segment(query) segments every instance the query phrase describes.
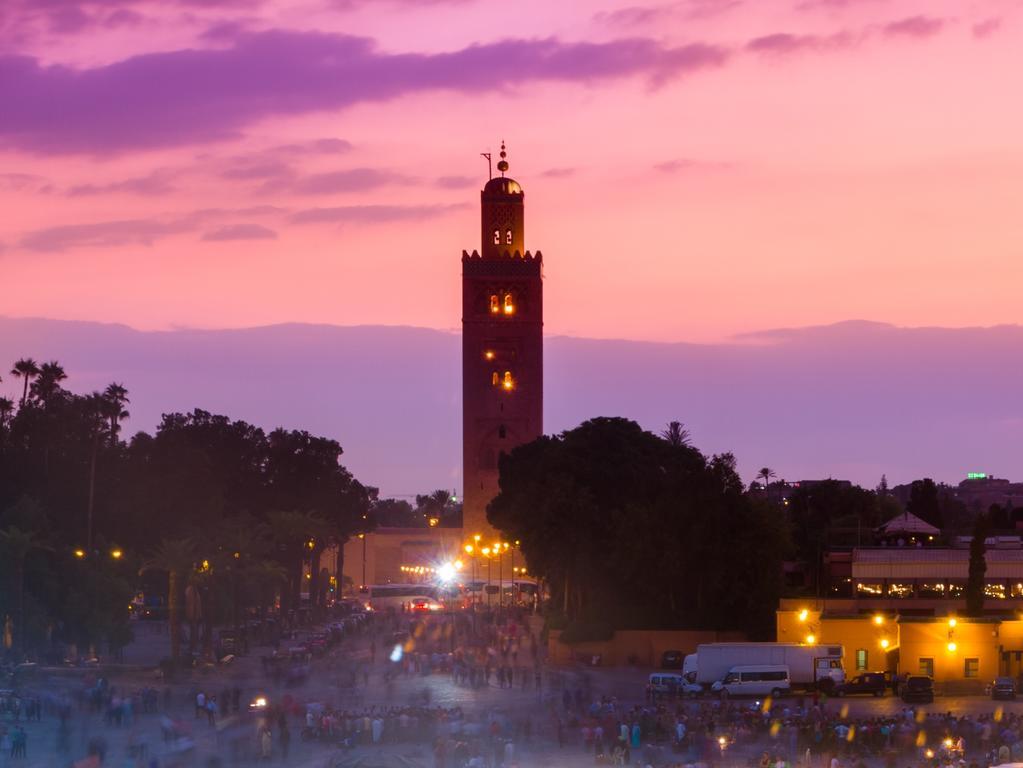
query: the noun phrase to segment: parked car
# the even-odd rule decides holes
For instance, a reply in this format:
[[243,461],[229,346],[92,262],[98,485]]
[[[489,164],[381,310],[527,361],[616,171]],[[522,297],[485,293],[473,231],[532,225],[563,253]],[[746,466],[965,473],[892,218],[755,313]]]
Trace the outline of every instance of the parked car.
[[991,694],[993,699],[1016,699],[1016,687],[1014,679],[1010,677],[997,677],[994,681],[991,688]]
[[845,682],[834,687],[834,693],[839,696],[863,694],[870,695],[877,697],[884,696],[886,689],[890,686],[884,672],[871,672],[860,674]]
[[683,651],[675,650],[667,650],[662,654],[661,661],[661,669],[682,669],[684,657]]
[[769,696],[776,698],[791,693],[791,686],[789,668],[785,665],[743,665],[732,667],[722,680],[713,684],[710,689],[724,698],[745,696],[754,697],[764,697]]
[[934,699],[933,681],[931,677],[922,675],[910,675],[900,687],[901,699],[905,702],[933,703]]

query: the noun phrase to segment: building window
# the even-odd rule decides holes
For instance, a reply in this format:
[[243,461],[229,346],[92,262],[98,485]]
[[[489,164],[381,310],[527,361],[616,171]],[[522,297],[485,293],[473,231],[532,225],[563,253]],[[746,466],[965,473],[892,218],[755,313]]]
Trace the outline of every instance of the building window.
[[496,294],[490,295],[490,312],[493,314],[497,314],[501,311],[500,302],[500,297]]
[[923,582],[918,585],[918,596],[921,598],[943,598],[945,595],[945,585],[942,583],[928,582]]
[[950,599],[961,599],[965,597],[965,583],[949,583],[947,586],[947,597]]
[[508,315],[513,314],[515,310],[514,302],[513,297],[511,293],[504,293],[503,309],[504,313]]
[[977,678],[979,674],[979,658],[968,658],[964,660],[964,678]]
[[912,583],[888,583],[888,597],[897,599],[910,598],[913,596],[913,587]]
[[484,353],[484,357],[487,361],[491,361],[495,359],[496,355],[493,350],[486,350]]
[[506,231],[506,244],[511,245],[513,241],[513,237],[512,230],[511,231],[510,229]]
[[1006,599],[1006,589],[1004,583],[987,583],[984,587],[984,591],[985,597],[995,599]]
[[880,583],[867,583],[859,582],[856,586],[856,591],[858,596],[879,596],[883,595],[883,585]]
[[505,371],[502,381],[502,385],[505,390],[511,390],[514,388],[515,384],[511,371]]
[[1012,583],[1010,590],[1010,594],[1012,598],[1023,598],[1023,583]]
[[500,374],[495,370],[492,374],[492,385],[496,387],[500,385]]
[[868,668],[868,651],[865,649],[856,649],[856,671],[866,671]]
[[498,435],[499,439],[506,439],[506,429],[505,425],[499,425]]
[[496,228],[493,233],[493,240],[495,245],[500,245],[501,241],[500,231]]
[[922,657],[919,659],[918,670],[919,674],[934,678],[934,659]]

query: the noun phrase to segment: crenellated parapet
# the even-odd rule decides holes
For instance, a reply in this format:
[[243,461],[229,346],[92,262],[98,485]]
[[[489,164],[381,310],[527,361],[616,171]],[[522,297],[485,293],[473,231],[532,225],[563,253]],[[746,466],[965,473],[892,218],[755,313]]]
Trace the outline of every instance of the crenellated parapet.
[[539,250],[535,254],[527,251],[524,255],[517,251],[513,253],[508,251],[495,255],[482,256],[475,250],[471,253],[464,251],[462,255],[463,275],[467,277],[528,277],[541,276],[542,270],[542,254]]
[[475,249],[470,253],[464,250],[462,252],[462,259],[463,263],[470,261],[509,261],[542,262],[542,252],[538,251],[534,253],[527,251],[524,255],[518,251],[510,252],[506,250],[494,255],[481,256]]

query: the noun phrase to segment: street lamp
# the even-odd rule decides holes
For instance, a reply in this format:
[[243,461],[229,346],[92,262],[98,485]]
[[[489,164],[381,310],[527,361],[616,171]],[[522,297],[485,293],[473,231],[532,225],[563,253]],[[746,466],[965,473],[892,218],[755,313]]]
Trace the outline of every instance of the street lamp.
[[487,598],[488,609],[491,605],[491,594],[490,587],[492,568],[492,560],[490,559],[491,547],[484,547],[481,551],[488,561],[487,593]]

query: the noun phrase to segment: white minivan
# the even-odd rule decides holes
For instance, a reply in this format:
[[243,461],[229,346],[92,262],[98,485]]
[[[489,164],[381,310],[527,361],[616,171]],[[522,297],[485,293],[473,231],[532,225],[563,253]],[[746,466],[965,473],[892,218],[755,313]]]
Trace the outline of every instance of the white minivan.
[[723,679],[713,684],[712,691],[720,694],[722,698],[747,696],[752,697],[764,697],[771,696],[775,698],[789,694],[791,690],[789,668],[785,665],[750,665],[732,667]]

